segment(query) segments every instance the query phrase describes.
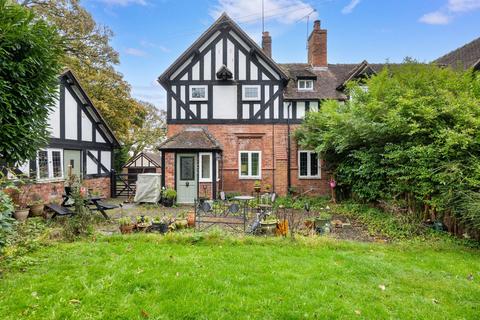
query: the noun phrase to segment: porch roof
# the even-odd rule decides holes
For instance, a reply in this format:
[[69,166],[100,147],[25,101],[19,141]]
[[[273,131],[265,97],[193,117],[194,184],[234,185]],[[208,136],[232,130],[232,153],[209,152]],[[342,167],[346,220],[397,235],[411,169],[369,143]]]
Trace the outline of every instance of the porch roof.
[[184,151],[189,150],[195,151],[193,150],[222,150],[222,146],[205,128],[199,127],[189,127],[178,133],[169,138],[160,145],[158,149],[162,151],[171,151],[180,150]]

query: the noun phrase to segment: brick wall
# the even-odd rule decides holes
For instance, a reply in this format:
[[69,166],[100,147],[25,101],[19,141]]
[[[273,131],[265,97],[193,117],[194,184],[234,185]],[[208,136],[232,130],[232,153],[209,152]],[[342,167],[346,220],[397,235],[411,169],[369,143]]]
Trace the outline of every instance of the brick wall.
[[[270,184],[277,194],[283,195],[287,193],[287,179],[288,157],[287,153],[288,133],[287,124],[249,125],[235,125],[203,125],[221,144],[223,148],[223,164],[219,165],[222,169],[219,175],[222,180],[217,191],[236,192],[252,194],[255,179],[249,180],[239,179],[238,164],[239,150],[262,151],[262,185]],[[322,169],[321,179],[298,179],[297,146],[295,140],[291,137],[291,185],[305,191],[310,190],[309,194],[315,195],[320,194],[329,194],[328,183],[330,175]],[[166,186],[174,187],[174,153],[166,153]],[[168,138],[184,129],[186,125],[168,125]],[[291,125],[291,135],[298,125]],[[203,189],[200,185],[199,194],[203,197]]]

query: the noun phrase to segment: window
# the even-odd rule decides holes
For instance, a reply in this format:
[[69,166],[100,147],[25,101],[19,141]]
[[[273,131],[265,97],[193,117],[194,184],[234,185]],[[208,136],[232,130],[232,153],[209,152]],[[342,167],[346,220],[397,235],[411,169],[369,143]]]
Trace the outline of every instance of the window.
[[298,162],[299,178],[320,178],[320,161],[319,157],[317,153],[313,151],[298,151]]
[[191,85],[189,91],[190,89],[190,101],[201,101],[208,100],[208,90],[206,85]]
[[[199,171],[200,173],[199,182],[211,182],[212,180],[212,169],[213,171],[212,162],[212,154],[210,153],[200,153],[199,156],[200,160],[199,165]],[[219,181],[219,162],[217,158],[216,163],[216,173],[217,181]]]
[[41,180],[54,179],[63,179],[64,175],[63,170],[63,151],[59,149],[47,149],[45,150],[41,150],[37,152],[37,179]]
[[242,98],[243,100],[252,101],[256,101],[260,100],[260,86],[258,85],[244,85],[246,86],[242,86]]
[[239,177],[242,179],[261,179],[261,151],[239,151]]
[[307,91],[308,90],[313,90],[313,80],[298,80],[298,90],[303,90]]

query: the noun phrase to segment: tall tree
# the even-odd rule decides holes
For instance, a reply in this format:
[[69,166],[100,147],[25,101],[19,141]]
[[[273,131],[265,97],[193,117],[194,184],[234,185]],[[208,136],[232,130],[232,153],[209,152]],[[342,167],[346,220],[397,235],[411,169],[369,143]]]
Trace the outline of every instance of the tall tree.
[[133,157],[144,150],[154,150],[160,143],[164,139],[166,131],[166,112],[158,109],[152,104],[147,102],[141,102],[146,110],[146,114],[142,126],[133,128],[131,134],[132,145],[129,149]]
[[6,164],[11,165],[35,157],[36,151],[47,142],[48,132],[48,120],[49,106],[54,106],[57,93],[58,80],[63,52],[62,41],[54,27],[41,19],[37,18],[33,12],[18,5],[12,1],[0,0],[0,160]]

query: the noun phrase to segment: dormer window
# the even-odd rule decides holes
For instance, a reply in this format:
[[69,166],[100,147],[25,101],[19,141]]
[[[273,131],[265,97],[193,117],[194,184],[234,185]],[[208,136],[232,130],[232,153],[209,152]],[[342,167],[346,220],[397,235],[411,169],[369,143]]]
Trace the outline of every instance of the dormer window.
[[299,81],[298,79],[298,90],[305,91],[312,91],[313,89],[313,80],[300,79]]

